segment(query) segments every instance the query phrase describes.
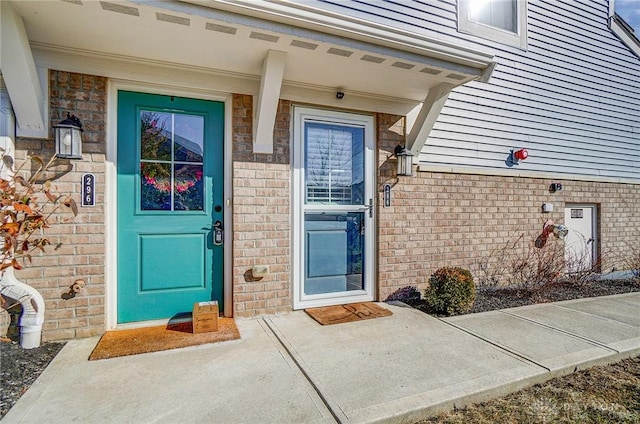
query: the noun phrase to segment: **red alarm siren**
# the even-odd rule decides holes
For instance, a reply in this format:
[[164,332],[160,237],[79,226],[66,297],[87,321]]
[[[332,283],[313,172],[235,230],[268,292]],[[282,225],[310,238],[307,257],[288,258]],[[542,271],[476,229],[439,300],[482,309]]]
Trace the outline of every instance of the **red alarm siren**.
[[516,160],[526,160],[528,157],[528,151],[525,149],[520,149],[516,151],[515,150],[514,156]]

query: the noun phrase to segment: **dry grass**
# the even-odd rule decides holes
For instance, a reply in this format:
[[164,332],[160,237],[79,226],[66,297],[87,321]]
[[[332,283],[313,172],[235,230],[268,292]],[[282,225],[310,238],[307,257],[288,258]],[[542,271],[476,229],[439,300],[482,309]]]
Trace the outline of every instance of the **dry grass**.
[[507,396],[446,413],[419,422],[420,424],[441,423],[449,424],[490,423],[640,423],[640,356],[622,361],[612,365],[595,367],[550,380],[545,383],[527,388]]

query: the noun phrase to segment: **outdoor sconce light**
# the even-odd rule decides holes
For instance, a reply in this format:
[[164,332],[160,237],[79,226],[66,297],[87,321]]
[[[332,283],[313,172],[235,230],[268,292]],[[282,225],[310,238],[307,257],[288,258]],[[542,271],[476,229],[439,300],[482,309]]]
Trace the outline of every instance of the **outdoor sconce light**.
[[81,121],[74,115],[69,115],[67,112],[67,118],[62,121],[57,125],[54,126],[55,132],[55,141],[56,157],[68,159],[82,159],[82,143],[81,134],[83,131]]
[[399,145],[395,149],[394,153],[397,158],[397,176],[413,176],[413,155],[405,146]]
[[552,193],[563,190],[562,189],[562,184],[560,183],[551,183],[550,186],[549,191]]

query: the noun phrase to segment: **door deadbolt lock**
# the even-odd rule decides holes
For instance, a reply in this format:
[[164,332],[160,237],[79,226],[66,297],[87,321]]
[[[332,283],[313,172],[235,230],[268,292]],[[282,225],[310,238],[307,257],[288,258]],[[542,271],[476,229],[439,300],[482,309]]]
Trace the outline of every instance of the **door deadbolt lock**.
[[223,244],[223,225],[221,221],[217,220],[213,225],[214,236],[213,234],[214,245],[218,245],[218,246]]

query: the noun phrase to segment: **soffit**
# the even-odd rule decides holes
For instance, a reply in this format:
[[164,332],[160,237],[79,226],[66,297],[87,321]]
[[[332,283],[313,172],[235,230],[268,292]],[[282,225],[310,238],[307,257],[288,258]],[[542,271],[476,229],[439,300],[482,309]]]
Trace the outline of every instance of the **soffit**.
[[258,79],[262,73],[262,62],[270,49],[287,52],[284,84],[340,89],[345,91],[419,101],[423,101],[430,88],[443,83],[458,85],[480,77],[487,64],[458,63],[438,57],[416,53],[412,47],[402,50],[379,44],[366,43],[361,40],[318,31],[214,8],[220,2],[207,2],[207,7],[181,2],[159,2],[66,0],[62,1],[43,1],[11,2],[23,19],[30,43],[40,48],[63,49],[67,51],[89,52],[117,58],[134,58],[138,60],[221,71]]

